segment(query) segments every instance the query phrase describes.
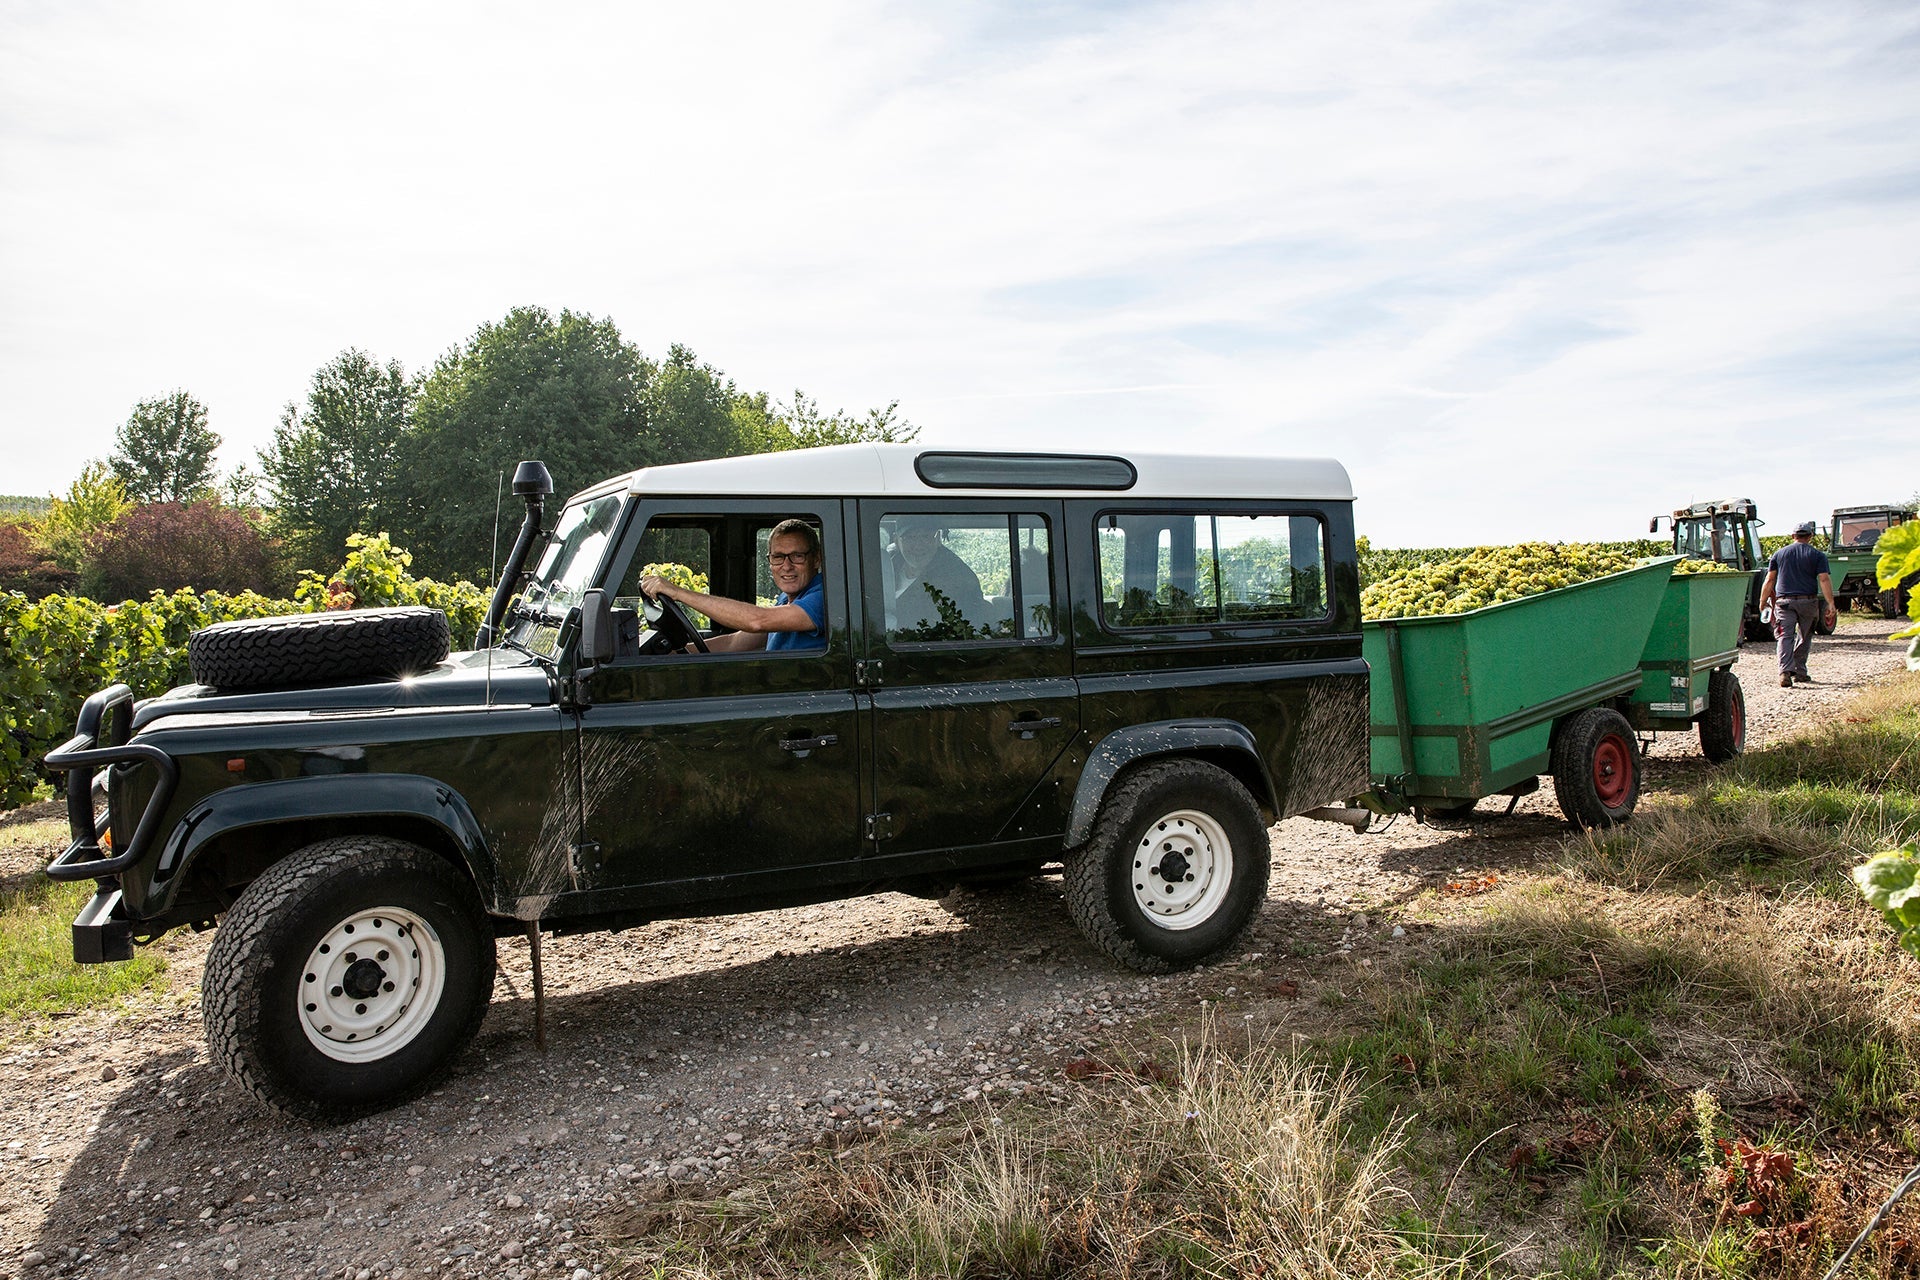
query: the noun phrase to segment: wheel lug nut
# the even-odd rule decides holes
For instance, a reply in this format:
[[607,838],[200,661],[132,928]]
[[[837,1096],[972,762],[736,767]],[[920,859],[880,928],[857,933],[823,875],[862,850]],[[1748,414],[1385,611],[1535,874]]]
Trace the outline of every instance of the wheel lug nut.
[[331,996],[337,998],[343,994],[343,988],[337,985],[331,988],[330,993]]

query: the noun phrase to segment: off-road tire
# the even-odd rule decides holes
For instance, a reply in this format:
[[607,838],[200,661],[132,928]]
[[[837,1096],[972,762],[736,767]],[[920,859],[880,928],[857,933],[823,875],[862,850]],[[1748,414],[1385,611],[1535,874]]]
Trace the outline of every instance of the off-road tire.
[[[1266,896],[1270,863],[1268,835],[1257,804],[1244,786],[1225,771],[1196,759],[1149,763],[1121,776],[1104,800],[1088,843],[1067,854],[1064,873],[1065,897],[1071,919],[1095,947],[1124,966],[1140,972],[1160,973],[1190,966],[1229,949],[1244,934]],[[1204,855],[1226,882],[1218,889],[1215,904],[1188,927],[1171,928],[1149,916],[1137,899],[1135,886],[1152,883],[1150,878],[1136,878],[1137,855],[1150,830],[1183,813],[1194,814],[1218,830],[1228,847]],[[1216,893],[1209,880],[1202,902]],[[1184,838],[1193,839],[1191,824]]]
[[1551,758],[1556,798],[1563,813],[1572,824],[1581,828],[1605,828],[1627,819],[1636,805],[1642,781],[1642,763],[1632,727],[1623,715],[1609,707],[1592,707],[1573,715],[1562,727],[1553,743]]
[[1707,706],[1698,724],[1698,731],[1703,755],[1713,763],[1722,763],[1743,754],[1746,734],[1746,719],[1743,690],[1737,677],[1729,668],[1710,672],[1708,683]]
[[191,634],[188,643],[189,667],[195,682],[218,689],[235,690],[319,684],[365,677],[391,677],[422,671],[444,660],[450,649],[450,632],[446,615],[438,609],[403,607],[339,611],[219,623]]
[[1900,617],[1904,611],[1907,603],[1907,590],[1903,587],[1898,586],[1881,591],[1878,598],[1878,604],[1884,618],[1891,620]]
[[1743,615],[1741,642],[1751,641],[1764,642],[1774,639],[1771,623],[1761,621],[1758,612]]
[[[495,935],[466,872],[418,846],[382,836],[348,836],[317,842],[277,862],[246,888],[222,921],[205,964],[202,987],[203,1018],[209,1051],[239,1083],[268,1105],[297,1118],[322,1121],[347,1120],[416,1096],[437,1079],[480,1026],[491,994],[496,969]],[[306,966],[331,933],[367,910],[394,910],[430,927],[443,974],[437,1000],[416,1031],[392,1052],[363,1061],[343,1061],[315,1047],[301,1009],[311,991]]]

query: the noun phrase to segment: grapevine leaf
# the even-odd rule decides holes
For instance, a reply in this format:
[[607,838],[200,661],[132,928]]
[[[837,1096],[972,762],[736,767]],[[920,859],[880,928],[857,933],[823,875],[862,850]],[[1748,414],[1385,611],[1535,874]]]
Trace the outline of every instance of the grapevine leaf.
[[1875,549],[1879,554],[1876,570],[1878,585],[1884,589],[1893,588],[1910,575],[1920,571],[1920,520],[1909,520],[1884,532],[1875,544]]
[[1872,906],[1884,911],[1892,909],[1895,895],[1900,895],[1899,900],[1902,905],[1920,881],[1920,856],[1916,856],[1916,845],[1910,844],[1902,848],[1883,852],[1852,870],[1852,878]]

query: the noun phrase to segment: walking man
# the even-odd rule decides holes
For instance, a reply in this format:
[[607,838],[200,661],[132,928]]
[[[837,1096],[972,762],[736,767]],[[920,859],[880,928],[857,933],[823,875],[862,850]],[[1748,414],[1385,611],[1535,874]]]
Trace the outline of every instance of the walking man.
[[1789,687],[1796,681],[1813,683],[1806,666],[1819,609],[1824,611],[1825,624],[1831,629],[1837,617],[1828,556],[1810,544],[1817,525],[1811,521],[1800,524],[1793,533],[1793,541],[1772,555],[1761,593],[1761,608],[1772,605],[1781,687]]

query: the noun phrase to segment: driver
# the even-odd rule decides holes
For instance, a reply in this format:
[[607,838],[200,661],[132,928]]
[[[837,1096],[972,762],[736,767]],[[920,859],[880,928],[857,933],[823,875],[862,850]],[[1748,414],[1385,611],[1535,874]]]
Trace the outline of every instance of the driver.
[[770,536],[768,557],[771,576],[779,593],[770,607],[690,590],[651,574],[641,579],[640,591],[649,598],[671,600],[711,618],[717,624],[734,630],[707,639],[707,649],[718,652],[820,650],[826,647],[826,628],[822,549],[818,533],[803,519],[788,519],[775,526]]

